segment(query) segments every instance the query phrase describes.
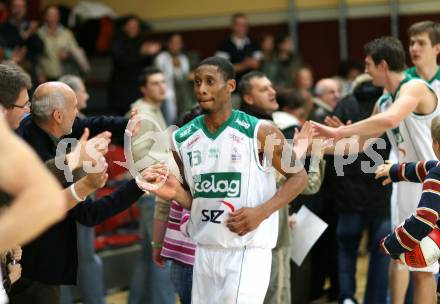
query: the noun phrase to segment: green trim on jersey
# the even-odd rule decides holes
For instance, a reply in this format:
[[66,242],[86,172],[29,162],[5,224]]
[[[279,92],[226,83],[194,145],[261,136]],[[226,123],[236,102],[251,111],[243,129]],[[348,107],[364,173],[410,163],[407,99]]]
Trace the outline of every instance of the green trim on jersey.
[[230,116],[227,121],[223,123],[220,127],[214,134],[210,132],[205,123],[204,119],[205,115],[201,115],[197,117],[192,120],[175,132],[174,137],[177,144],[180,145],[196,132],[201,129],[206,137],[210,138],[211,140],[215,140],[228,126],[236,130],[250,138],[253,138],[256,127],[260,119],[249,115],[241,111],[237,110],[233,110]]
[[238,113],[237,114],[236,118],[231,122],[230,127],[236,129],[236,130],[250,138],[253,138],[255,130],[256,127],[259,121],[259,119],[255,117],[238,110],[234,110]]
[[388,99],[393,97],[392,96],[388,91],[387,93],[386,93],[380,97],[378,101],[379,105],[379,107],[382,107],[385,102],[387,102]]
[[204,119],[204,115],[199,117],[201,121],[201,125],[202,129],[206,136],[212,140],[215,140],[224,130],[229,124],[230,126],[231,121],[234,120],[237,115],[236,111],[234,110],[233,110],[229,118],[220,126],[215,133],[211,133],[211,132],[207,127]]
[[[404,71],[405,74],[408,75],[413,78],[419,78],[424,80],[423,78],[418,75],[416,71],[416,67],[414,66],[410,68],[409,68]],[[436,74],[428,81],[426,81],[430,84],[435,80],[440,80],[440,67],[438,67]]]
[[404,73],[405,77],[399,84],[394,94],[390,93],[393,102],[395,101],[396,97],[400,90],[403,85],[411,80],[415,79],[415,78],[410,76]]
[[202,128],[201,120],[204,118],[202,116],[198,116],[180,128],[176,131],[174,136],[176,143],[180,145],[182,143],[197,131]]

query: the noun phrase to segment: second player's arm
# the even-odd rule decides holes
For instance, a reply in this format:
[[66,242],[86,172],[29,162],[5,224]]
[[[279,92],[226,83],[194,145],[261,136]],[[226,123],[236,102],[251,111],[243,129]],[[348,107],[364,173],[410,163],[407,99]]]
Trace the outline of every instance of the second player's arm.
[[[285,139],[282,133],[276,128],[267,124],[263,124],[258,131],[258,139],[261,144],[260,154],[265,150],[265,158],[271,158],[273,167],[286,177],[286,181],[278,189],[272,198],[258,206],[253,208],[241,208],[231,214],[226,223],[228,228],[239,235],[243,235],[257,228],[261,223],[275,212],[290,202],[304,190],[307,184],[307,175],[301,163],[296,164],[296,157],[290,145],[285,143]],[[265,149],[266,144],[270,145],[269,140],[273,140],[273,154],[268,151],[272,149]],[[283,157],[283,153],[289,153],[290,157]],[[295,168],[290,167],[292,163],[297,165]],[[292,168],[291,172],[287,172],[287,168]],[[285,150],[290,148],[290,152]]]

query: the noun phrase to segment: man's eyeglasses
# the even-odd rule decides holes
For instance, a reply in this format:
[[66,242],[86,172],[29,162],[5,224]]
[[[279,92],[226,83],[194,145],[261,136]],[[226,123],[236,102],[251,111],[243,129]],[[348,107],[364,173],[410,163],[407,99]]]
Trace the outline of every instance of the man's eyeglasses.
[[28,101],[27,103],[23,105],[19,105],[13,104],[12,107],[23,109],[30,109],[31,107],[31,102]]

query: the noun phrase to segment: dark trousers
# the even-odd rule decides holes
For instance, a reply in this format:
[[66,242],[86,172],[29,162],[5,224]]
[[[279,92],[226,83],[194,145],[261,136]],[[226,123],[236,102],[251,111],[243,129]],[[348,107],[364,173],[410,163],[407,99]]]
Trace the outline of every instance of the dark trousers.
[[10,304],[60,304],[60,286],[56,285],[49,285],[42,283],[34,281],[30,281],[25,279],[20,279],[21,283],[17,282],[18,286],[13,287],[10,297]]

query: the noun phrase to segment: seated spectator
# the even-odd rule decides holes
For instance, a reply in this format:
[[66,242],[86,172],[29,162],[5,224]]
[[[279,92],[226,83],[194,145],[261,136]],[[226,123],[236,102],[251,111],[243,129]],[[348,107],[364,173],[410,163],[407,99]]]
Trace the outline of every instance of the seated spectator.
[[277,64],[275,58],[276,58],[275,53],[275,37],[271,34],[265,34],[260,42],[260,46],[263,56],[260,69],[272,82],[276,75],[277,69]]
[[275,88],[291,88],[293,85],[293,79],[296,70],[300,67],[301,63],[301,57],[297,54],[292,36],[290,35],[285,35],[276,40],[276,54],[277,70],[273,81]]
[[181,114],[191,109],[194,103],[194,94],[189,82],[190,72],[190,63],[188,57],[183,52],[183,40],[181,34],[172,34],[167,40],[166,49],[160,53],[158,55],[155,60],[155,65],[162,71],[165,76],[168,88],[167,93],[167,97],[164,104],[165,108],[164,115],[166,120],[169,125],[174,123]]
[[296,70],[293,75],[293,88],[302,94],[306,100],[305,107],[304,119],[307,119],[309,117],[310,113],[313,109],[313,93],[312,95],[314,84],[314,78],[313,71],[311,67],[307,65],[303,65]]
[[340,99],[340,89],[338,81],[334,79],[330,78],[323,78],[317,82],[315,90],[316,98],[313,99],[314,106],[309,118],[314,121],[322,123],[326,116],[330,115],[333,111]]
[[82,72],[88,72],[88,65],[86,57],[78,45],[76,40],[71,31],[59,23],[60,14],[58,7],[54,5],[49,5],[44,12],[44,23],[38,31],[38,35],[44,43],[44,51],[38,56],[37,65],[37,76],[40,83],[50,80],[55,80],[65,74],[73,74],[78,75]]
[[341,90],[340,88],[341,93],[341,97],[348,95],[352,90],[352,84],[356,77],[363,73],[363,64],[357,60],[349,59],[351,60],[343,60],[340,64],[338,70],[338,74],[335,78],[340,82]]
[[37,57],[44,50],[44,45],[36,32],[38,28],[38,23],[35,21],[30,21],[26,19],[27,11],[27,0],[12,0],[9,7],[10,15],[6,22],[0,25],[0,47],[4,49],[4,59],[11,60],[20,65],[27,71],[33,75],[34,70],[33,70]]

